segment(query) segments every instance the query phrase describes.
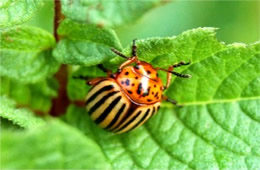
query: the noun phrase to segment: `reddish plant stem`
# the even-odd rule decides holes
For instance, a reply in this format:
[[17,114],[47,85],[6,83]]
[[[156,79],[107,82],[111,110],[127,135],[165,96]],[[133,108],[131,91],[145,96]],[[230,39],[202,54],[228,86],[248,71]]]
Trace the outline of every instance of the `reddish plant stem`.
[[[59,83],[58,96],[52,100],[52,107],[50,111],[50,114],[54,116],[58,116],[64,114],[69,104],[69,100],[66,92],[66,88],[68,79],[68,73],[67,66],[62,64],[59,70],[55,75],[55,77]],[[61,5],[60,0],[54,0],[54,8],[55,12],[54,19],[54,36],[56,40],[57,44],[60,39],[60,38],[57,32],[58,27],[62,19],[63,21],[64,17],[61,12]]]
[[60,39],[60,37],[58,35],[57,30],[62,19],[63,21],[64,17],[61,12],[61,5],[60,0],[54,0],[54,36],[56,40],[57,43]]

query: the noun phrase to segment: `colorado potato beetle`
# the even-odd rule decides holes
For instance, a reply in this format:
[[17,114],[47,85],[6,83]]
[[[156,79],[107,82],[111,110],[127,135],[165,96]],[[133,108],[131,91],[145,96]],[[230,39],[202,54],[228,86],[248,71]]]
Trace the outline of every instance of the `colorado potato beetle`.
[[[107,77],[94,78],[86,83],[92,86],[86,97],[86,108],[92,120],[102,128],[119,134],[132,130],[142,125],[158,111],[160,107],[161,101],[166,100],[176,105],[176,100],[171,100],[165,96],[163,96],[163,91],[169,87],[171,79],[171,74],[184,78],[189,78],[191,75],[177,73],[172,70],[175,68],[184,65],[190,64],[182,62],[171,66],[167,69],[159,68],[155,68],[147,62],[138,60],[137,51],[137,47],[134,39],[132,47],[132,56],[128,57],[115,49],[111,49],[115,54],[128,60],[121,64],[117,72],[113,73],[100,66],[102,70],[107,72]],[[158,69],[167,72],[167,82],[165,86],[163,84],[157,73]]]

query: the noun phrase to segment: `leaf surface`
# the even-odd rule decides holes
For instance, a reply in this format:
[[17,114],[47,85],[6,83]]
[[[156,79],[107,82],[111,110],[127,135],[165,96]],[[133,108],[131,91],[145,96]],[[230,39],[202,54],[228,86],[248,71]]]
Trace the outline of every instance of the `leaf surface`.
[[0,95],[2,96],[6,96],[16,101],[17,105],[21,107],[29,107],[35,111],[38,112],[48,112],[51,106],[51,100],[52,98],[57,96],[57,93],[58,85],[55,79],[54,78],[48,79],[45,80],[34,84],[26,84],[26,85],[18,81],[13,80],[9,79],[6,77],[1,77],[0,82],[1,82]]
[[[95,141],[102,149],[105,155],[110,161],[113,168],[146,169],[257,169],[260,165],[260,92],[259,88],[260,78],[260,70],[259,66],[260,56],[260,42],[249,45],[238,43],[227,45],[216,40],[215,35],[215,29],[201,28],[185,32],[178,36],[167,40],[168,47],[160,51],[158,45],[162,42],[158,39],[143,41],[143,47],[141,40],[138,45],[140,57],[153,63],[159,66],[166,67],[178,61],[185,60],[191,60],[191,65],[181,68],[176,68],[176,72],[188,73],[194,76],[190,79],[174,78],[169,89],[167,90],[166,95],[178,101],[183,107],[177,108],[168,103],[163,103],[161,110],[143,126],[132,132],[120,135],[116,135],[101,129],[90,120],[84,108],[81,108],[71,105],[66,115],[65,121],[79,129]],[[154,47],[157,47],[159,52],[152,56]]]
[[[19,132],[8,133],[8,131],[3,132],[1,135],[1,167],[5,169],[18,169],[22,168],[27,169],[69,169],[73,168],[86,169],[109,169],[109,165],[106,161],[99,147],[92,140],[87,138],[83,135],[73,128],[60,122],[56,121],[52,121],[45,125],[33,130],[24,132],[23,133]],[[20,157],[19,160],[15,158]],[[21,158],[21,152],[23,156]]]
[[117,49],[121,50],[121,45],[114,31],[110,29],[106,28],[100,28],[96,26],[76,23],[69,20],[64,20],[61,24],[58,30],[58,32],[63,38],[58,44],[53,53],[53,54],[58,61],[65,64],[81,65],[86,66],[96,65],[106,61],[112,57],[114,57],[114,53],[111,52],[110,48],[113,47]]
[[43,1],[41,0],[2,0],[0,4],[0,28],[8,27],[26,22],[28,20],[43,6]]
[[42,125],[45,123],[43,119],[40,118],[35,116],[34,113],[26,109],[16,109],[15,106],[15,102],[11,100],[4,96],[0,96],[0,104],[1,102],[0,109],[0,117],[7,119],[17,125],[24,128],[34,128],[38,126]]
[[149,10],[163,3],[158,0],[142,1],[138,0],[132,1],[122,1],[114,0],[110,1],[102,0],[98,1],[98,0],[87,1],[83,0],[62,0],[62,11],[66,17],[72,20],[84,23],[92,24],[109,27],[116,26],[120,26],[120,25],[135,21],[143,15]]
[[55,45],[55,40],[51,34],[41,29],[29,26],[19,26],[7,30],[1,31],[1,44],[0,51],[1,55],[0,57],[1,61],[0,66],[0,72],[2,76],[6,76],[24,83],[34,83],[42,80],[56,72],[59,66],[58,62],[53,58],[51,54],[51,50]]

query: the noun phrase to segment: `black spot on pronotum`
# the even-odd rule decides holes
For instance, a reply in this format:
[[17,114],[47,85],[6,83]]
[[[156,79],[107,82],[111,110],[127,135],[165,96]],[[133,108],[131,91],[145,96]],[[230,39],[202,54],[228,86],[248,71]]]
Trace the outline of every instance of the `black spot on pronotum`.
[[148,70],[147,69],[147,74],[150,75],[152,73]]
[[132,94],[132,91],[128,90],[127,90],[129,94]]
[[158,92],[156,92],[156,95],[155,93],[154,97],[158,97]]
[[128,75],[129,73],[130,72],[125,72],[125,75]]
[[130,84],[130,80],[128,79],[126,79],[125,83],[128,87]]
[[136,84],[132,83],[132,87],[133,86]]
[[135,79],[138,79],[138,77],[135,77]]
[[147,90],[147,91],[144,92],[142,96],[144,97],[149,95],[150,91],[150,86]]
[[156,85],[153,86],[156,87]]
[[140,96],[142,88],[142,84],[141,82],[138,86],[137,92]]
[[149,102],[153,101],[151,99],[147,99],[148,103]]

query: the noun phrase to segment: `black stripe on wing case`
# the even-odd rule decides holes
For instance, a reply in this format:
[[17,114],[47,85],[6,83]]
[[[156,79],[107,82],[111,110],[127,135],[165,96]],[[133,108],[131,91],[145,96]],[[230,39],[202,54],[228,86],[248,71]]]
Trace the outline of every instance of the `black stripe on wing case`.
[[123,112],[125,108],[126,104],[123,104],[120,109],[116,114],[116,115],[113,119],[111,123],[110,121],[110,124],[104,129],[108,129],[114,125],[117,121],[120,116]]
[[109,114],[111,111],[121,99],[123,97],[119,96],[114,100],[114,101],[110,103],[110,104],[104,111],[95,121],[95,123],[99,124],[100,123],[104,120],[105,120],[105,119]]
[[152,115],[154,114],[156,109],[155,110],[155,106],[153,106]]
[[132,131],[130,130],[134,129],[143,122],[148,115],[150,111],[150,109],[148,109],[145,114],[141,119],[141,120],[138,121],[138,123],[136,123],[133,127],[128,130],[128,131]]
[[135,108],[131,107],[129,107],[127,112],[123,115],[123,117],[117,125],[118,126],[116,126],[113,128],[109,130],[113,131],[122,125],[127,119],[128,118],[131,116],[132,113],[133,115]]
[[135,121],[137,117],[141,114],[142,111],[139,111],[131,120],[127,122],[124,126],[114,132],[118,132],[124,129],[130,124],[134,121]]
[[114,86],[112,85],[109,85],[105,86],[100,89],[91,96],[85,103],[86,104],[90,102],[95,99],[98,95],[105,91],[108,91],[114,88]]
[[110,97],[119,92],[120,91],[117,91],[109,93],[100,100],[91,108],[90,107],[89,113],[90,115],[98,108]]

